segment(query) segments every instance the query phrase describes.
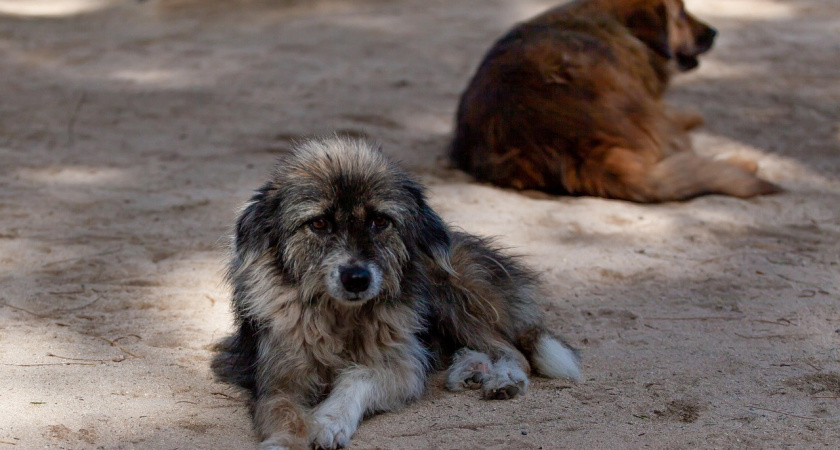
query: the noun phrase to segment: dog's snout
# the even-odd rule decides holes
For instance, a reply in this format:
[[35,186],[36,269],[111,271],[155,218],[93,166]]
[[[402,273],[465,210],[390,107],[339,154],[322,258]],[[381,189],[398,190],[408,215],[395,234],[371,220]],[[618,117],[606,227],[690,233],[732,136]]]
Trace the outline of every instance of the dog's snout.
[[696,45],[699,51],[703,52],[709,50],[712,46],[714,42],[717,32],[714,28],[706,27],[700,35],[696,39]]
[[348,292],[359,293],[367,290],[370,285],[372,277],[370,271],[361,267],[351,267],[347,268],[342,268],[340,272],[340,277],[342,285]]

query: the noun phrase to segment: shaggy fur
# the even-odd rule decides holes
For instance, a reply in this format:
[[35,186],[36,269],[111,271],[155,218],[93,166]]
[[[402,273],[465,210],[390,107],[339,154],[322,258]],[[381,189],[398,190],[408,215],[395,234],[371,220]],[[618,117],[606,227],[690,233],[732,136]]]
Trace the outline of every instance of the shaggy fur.
[[588,195],[642,202],[656,202],[687,199],[708,193],[747,197],[777,192],[780,188],[755,176],[756,163],[742,160],[719,161],[702,158],[693,153],[687,131],[703,123],[702,116],[670,110],[661,99],[673,72],[691,70],[698,65],[698,56],[711,48],[717,32],[685,11],[682,0],[580,0],[550,10],[515,27],[491,48],[461,98],[451,152],[453,163],[481,180],[516,189],[537,189],[557,194]]
[[446,385],[451,389],[480,388],[485,399],[507,399],[525,392],[532,364],[539,373],[552,377],[579,378],[577,353],[545,328],[537,304],[541,297],[535,275],[484,239],[449,229],[426,202],[423,188],[366,142],[334,138],[305,142],[279,163],[272,179],[259,190],[238,218],[228,276],[233,289],[232,301],[238,330],[222,347],[213,364],[218,377],[247,387],[254,394],[253,413],[262,448],[346,447],[364,415],[397,408],[423,394],[430,368],[456,351]]

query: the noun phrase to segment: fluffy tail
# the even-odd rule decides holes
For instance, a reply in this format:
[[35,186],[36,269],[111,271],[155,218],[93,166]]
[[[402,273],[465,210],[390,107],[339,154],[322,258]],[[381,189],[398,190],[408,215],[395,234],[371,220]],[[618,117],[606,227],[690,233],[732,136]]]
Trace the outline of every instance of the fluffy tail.
[[748,171],[740,164],[736,165],[726,161],[713,160],[701,157],[690,152],[682,152],[666,158],[653,167],[647,178],[648,187],[656,198],[660,200],[681,200],[707,194],[721,194],[744,198],[781,192],[781,188],[756,176]]
[[647,161],[634,151],[618,147],[609,150],[606,160],[582,168],[576,179],[570,180],[569,191],[573,193],[599,196],[645,203],[684,200],[707,194],[720,194],[743,198],[782,192],[781,188],[754,175],[757,164],[749,165],[742,161],[724,161],[705,158],[688,151],[679,152],[654,163]]
[[578,351],[570,347],[560,340],[546,333],[541,333],[533,344],[533,351],[530,356],[531,361],[533,365],[541,375],[551,378],[567,378],[575,380],[581,380],[581,375],[579,366],[580,362]]

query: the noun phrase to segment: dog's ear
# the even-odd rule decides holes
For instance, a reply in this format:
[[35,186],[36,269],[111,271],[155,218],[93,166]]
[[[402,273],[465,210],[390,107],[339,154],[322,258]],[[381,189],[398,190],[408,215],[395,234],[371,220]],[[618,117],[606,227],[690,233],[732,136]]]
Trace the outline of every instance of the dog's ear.
[[448,228],[435,211],[431,209],[426,202],[423,189],[420,185],[413,182],[409,182],[403,186],[412,196],[417,206],[413,233],[413,237],[419,250],[433,260],[438,267],[451,275],[456,275],[450,263],[450,240]]
[[276,190],[271,183],[267,183],[251,198],[249,203],[237,219],[234,240],[236,256],[242,260],[246,260],[263,254],[271,248],[277,246],[277,230],[275,224],[277,218],[279,206],[279,200],[276,196]]
[[626,26],[631,32],[636,37],[644,43],[655,52],[665,58],[670,59],[674,57],[669,41],[669,33],[668,12],[665,2],[658,2],[655,7],[641,8],[634,11],[626,18]]
[[423,201],[419,216],[420,227],[418,235],[418,242],[420,249],[427,255],[443,270],[452,275],[456,275],[450,261],[450,240],[449,233],[442,219],[427,205]]

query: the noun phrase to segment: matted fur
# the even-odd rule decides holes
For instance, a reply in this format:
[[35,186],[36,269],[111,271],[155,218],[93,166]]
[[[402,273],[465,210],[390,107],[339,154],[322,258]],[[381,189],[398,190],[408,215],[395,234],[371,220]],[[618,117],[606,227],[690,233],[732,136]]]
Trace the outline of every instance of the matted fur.
[[450,155],[456,166],[484,181],[518,189],[536,189],[558,194],[589,195],[643,202],[655,202],[686,199],[705,194],[720,194],[747,197],[778,192],[780,188],[755,176],[756,163],[740,161],[718,161],[699,157],[693,152],[687,131],[703,123],[702,116],[670,110],[661,99],[673,72],[691,70],[699,64],[697,57],[710,49],[717,32],[685,11],[682,0],[579,0],[548,11],[513,28],[491,48],[461,98]]
[[[232,300],[238,331],[221,346],[213,366],[219,377],[252,390],[254,423],[264,448],[345,447],[365,414],[392,410],[422,395],[430,368],[461,347],[448,377],[450,389],[458,389],[468,383],[490,399],[510,398],[525,391],[531,363],[545,375],[579,378],[577,353],[544,328],[537,302],[542,298],[535,275],[485,239],[449,229],[426,202],[423,188],[367,142],[338,138],[305,141],[279,163],[270,181],[260,188],[238,218],[228,275],[233,291]],[[488,362],[483,366],[470,367],[465,355]]]

